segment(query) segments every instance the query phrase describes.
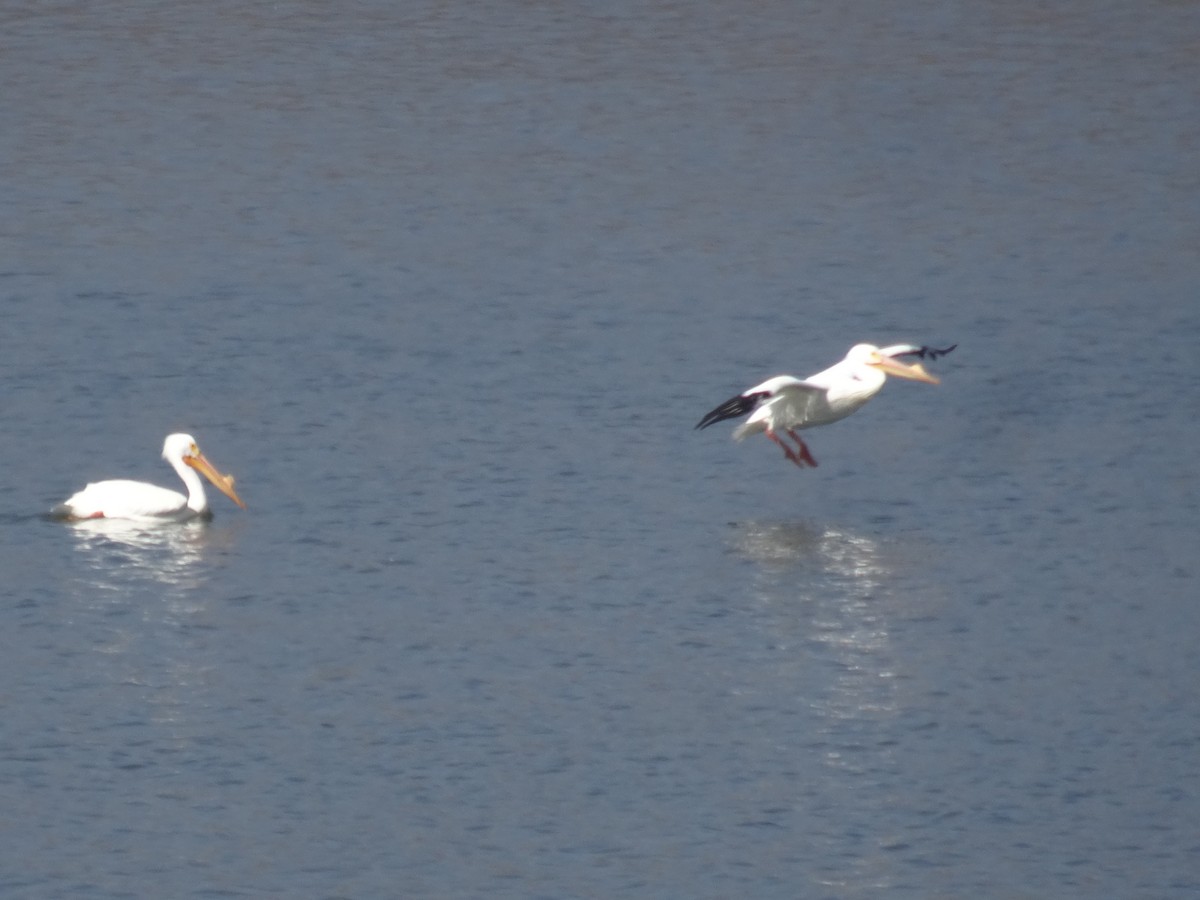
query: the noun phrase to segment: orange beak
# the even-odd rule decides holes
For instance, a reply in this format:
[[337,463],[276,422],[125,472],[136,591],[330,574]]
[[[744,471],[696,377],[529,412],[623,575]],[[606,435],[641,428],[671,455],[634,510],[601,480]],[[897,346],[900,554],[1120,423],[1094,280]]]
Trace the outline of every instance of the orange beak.
[[237,494],[234,488],[235,480],[233,476],[220,473],[206,458],[202,453],[197,452],[194,456],[184,456],[184,463],[198,471],[217,488],[241,508],[246,509],[245,504]]
[[909,365],[881,355],[872,365],[889,375],[932,384],[939,384],[940,380],[926,371],[920,363]]

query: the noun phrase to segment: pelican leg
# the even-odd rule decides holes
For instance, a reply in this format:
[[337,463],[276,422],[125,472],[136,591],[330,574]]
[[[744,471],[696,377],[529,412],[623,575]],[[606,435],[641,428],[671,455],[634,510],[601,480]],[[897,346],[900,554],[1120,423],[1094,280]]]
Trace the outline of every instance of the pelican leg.
[[812,467],[817,467],[818,463],[811,454],[806,444],[793,429],[787,429],[788,435],[795,441],[798,446],[799,452],[799,458]]
[[804,464],[802,460],[793,449],[781,440],[771,429],[767,429],[765,433],[767,437],[781,447],[787,458],[799,467],[803,468]]

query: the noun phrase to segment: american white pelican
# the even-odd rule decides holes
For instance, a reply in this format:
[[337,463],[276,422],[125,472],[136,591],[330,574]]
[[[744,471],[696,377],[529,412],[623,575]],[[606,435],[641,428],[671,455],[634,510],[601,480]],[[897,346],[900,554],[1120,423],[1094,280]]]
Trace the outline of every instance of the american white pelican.
[[172,466],[187,488],[187,495],[151,484],[128,480],[110,480],[92,483],[52,510],[53,515],[71,519],[113,518],[158,521],[181,521],[197,517],[211,517],[203,484],[196,472],[201,473],[216,487],[243,509],[245,505],[234,489],[234,478],[219,472],[201,453],[194,438],[190,434],[174,433],[164,440],[162,456]]
[[[939,350],[928,347],[904,344],[881,348],[868,344],[860,344],[851,348],[843,360],[827,369],[802,380],[789,375],[776,376],[737,395],[706,414],[695,427],[701,429],[719,421],[751,413],[748,419],[732,433],[738,441],[749,435],[762,432],[782,448],[787,458],[800,467],[818,465],[796,430],[833,423],[855,412],[882,389],[888,374],[933,384],[940,382],[918,363],[910,365],[899,362],[898,358],[906,356],[935,359],[952,351],[957,345]],[[798,447],[794,450],[779,438],[780,430],[791,437]]]

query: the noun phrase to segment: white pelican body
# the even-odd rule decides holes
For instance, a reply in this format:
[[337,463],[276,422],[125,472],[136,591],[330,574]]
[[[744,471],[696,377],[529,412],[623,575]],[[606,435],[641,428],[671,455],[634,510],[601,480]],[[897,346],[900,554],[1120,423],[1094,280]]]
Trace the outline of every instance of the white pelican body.
[[222,474],[203,456],[192,435],[175,433],[165,439],[162,456],[172,466],[187,488],[187,495],[151,484],[129,480],[109,480],[90,484],[51,511],[55,515],[71,519],[113,518],[171,522],[210,516],[205,489],[197,472],[202,474],[241,508],[246,507],[235,491],[233,477]]
[[[851,348],[844,359],[830,368],[804,379],[788,375],[776,376],[737,395],[706,414],[695,428],[700,429],[719,421],[750,413],[749,418],[732,433],[736,440],[761,432],[781,447],[788,459],[801,467],[818,465],[796,430],[833,423],[855,412],[881,390],[888,374],[934,384],[940,383],[919,364],[908,365],[898,361],[898,357],[909,355],[933,359],[952,351],[956,345],[941,350],[905,344],[881,348],[866,343]],[[782,430],[797,444],[795,451],[778,437]]]

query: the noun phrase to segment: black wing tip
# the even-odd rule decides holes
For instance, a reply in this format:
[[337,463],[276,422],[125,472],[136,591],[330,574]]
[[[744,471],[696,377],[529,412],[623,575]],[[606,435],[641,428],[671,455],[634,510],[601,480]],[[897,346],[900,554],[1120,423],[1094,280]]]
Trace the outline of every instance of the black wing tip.
[[721,421],[747,414],[757,407],[761,395],[748,395],[740,394],[731,398],[706,414],[692,430],[699,430]]
[[693,430],[701,430],[710,426],[718,422],[736,415],[736,413],[723,414],[720,407],[709,412],[695,425]]
[[958,345],[956,343],[942,349],[929,346],[922,346],[896,354],[896,356],[911,356],[923,359],[935,360],[953,351]]
[[927,358],[931,360],[935,360],[942,356],[947,355],[959,346],[955,343],[943,349],[939,349],[927,346],[922,346],[916,354],[922,359]]

